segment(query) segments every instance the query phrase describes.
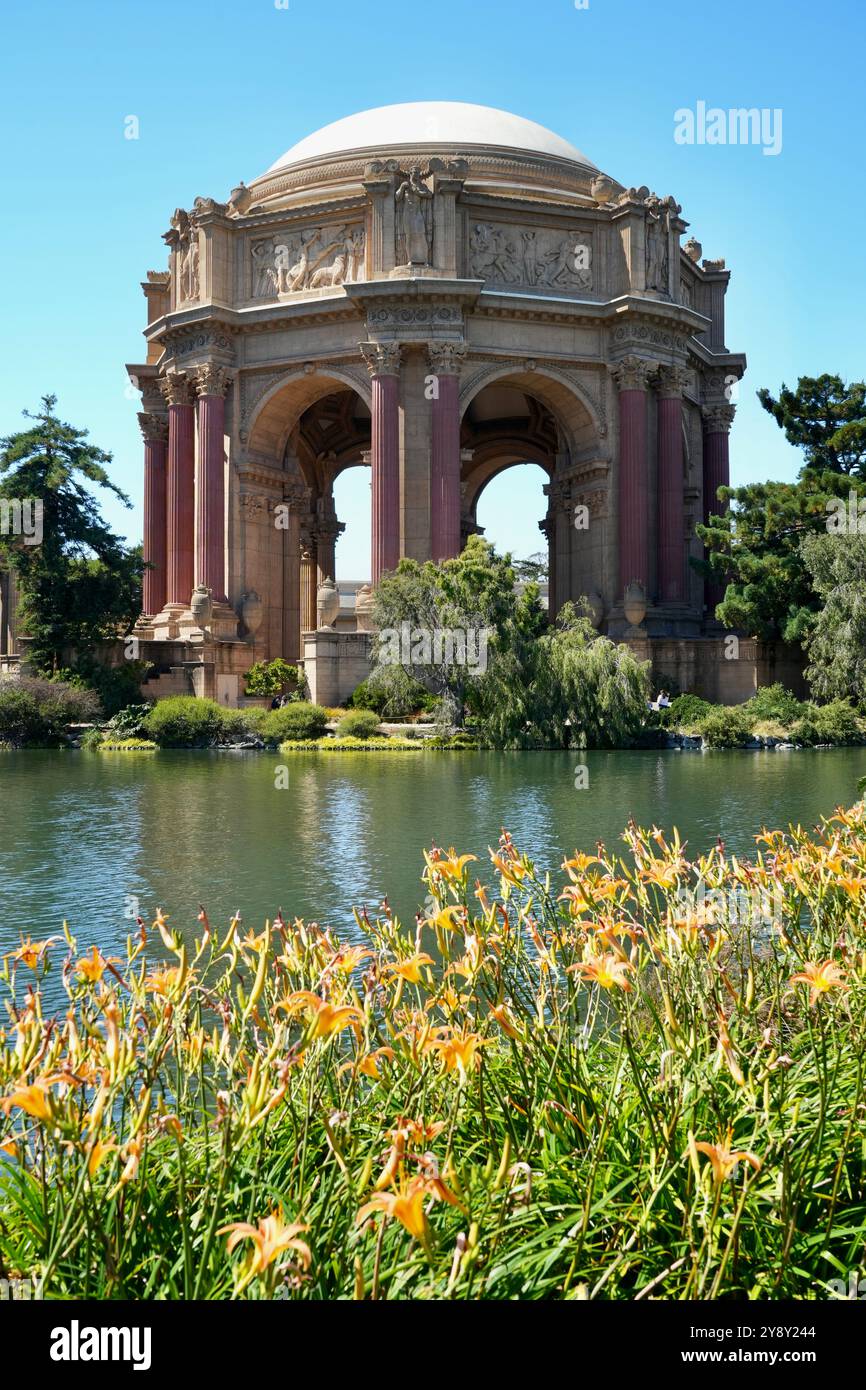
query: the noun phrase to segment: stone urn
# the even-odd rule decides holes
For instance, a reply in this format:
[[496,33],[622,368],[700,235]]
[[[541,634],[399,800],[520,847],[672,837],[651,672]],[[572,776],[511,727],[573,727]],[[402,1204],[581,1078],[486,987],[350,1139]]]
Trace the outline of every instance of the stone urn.
[[263,603],[258,593],[254,589],[243,594],[241,614],[244,625],[250,635],[255,636],[262,623],[264,612]]
[[317,628],[331,630],[340,609],[340,595],[333,578],[326,578],[319,586],[317,593]]
[[702,253],[702,245],[694,237],[690,237],[684,245],[683,250],[692,262],[697,263],[701,259]]
[[602,205],[607,204],[613,197],[616,191],[616,186],[611,178],[604,174],[600,174],[593,178],[591,185],[591,193],[596,202]]
[[371,632],[373,627],[372,615],[373,603],[373,592],[370,584],[364,584],[357,590],[355,604],[356,625],[359,632]]
[[645,618],[648,604],[646,592],[642,584],[636,581],[631,581],[624,591],[624,609],[625,617],[633,628],[639,628]]
[[190,604],[190,610],[195,626],[202,630],[206,629],[210,621],[213,611],[212,589],[199,584],[193,591]]
[[594,628],[599,629],[603,618],[605,608],[604,601],[597,590],[593,590],[587,597],[587,604],[589,612],[589,617]]

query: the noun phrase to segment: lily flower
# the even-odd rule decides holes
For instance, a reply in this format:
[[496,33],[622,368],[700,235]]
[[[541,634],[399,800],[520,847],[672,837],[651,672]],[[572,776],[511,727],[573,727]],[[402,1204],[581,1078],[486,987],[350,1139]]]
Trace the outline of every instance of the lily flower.
[[847,990],[846,975],[843,969],[829,958],[821,963],[807,962],[802,971],[791,976],[789,983],[804,983],[810,987],[810,1007],[814,1007],[819,997],[835,988]]
[[594,982],[606,990],[616,987],[626,992],[632,991],[632,987],[627,978],[627,973],[634,969],[628,961],[612,953],[608,953],[599,957],[567,967],[567,973],[578,973],[583,978]]
[[427,953],[419,953],[403,961],[396,964],[390,964],[385,967],[388,972],[395,974],[411,983],[416,984],[421,981],[421,966],[426,965],[433,965],[433,959]]
[[761,1160],[751,1151],[731,1149],[732,1130],[729,1126],[725,1139],[717,1144],[711,1144],[705,1141],[696,1143],[694,1148],[708,1157],[712,1166],[714,1182],[720,1183],[726,1180],[735,1170],[740,1162],[748,1162],[756,1172],[761,1168]]
[[248,1239],[252,1242],[253,1248],[247,1258],[244,1274],[239,1285],[241,1289],[254,1277],[261,1274],[286,1250],[293,1250],[299,1257],[303,1269],[308,1270],[312,1262],[312,1256],[308,1245],[297,1237],[309,1227],[298,1223],[286,1225],[283,1220],[282,1209],[278,1208],[268,1217],[260,1221],[257,1226],[244,1222],[234,1222],[220,1229],[217,1234],[228,1234],[227,1253],[231,1254],[238,1244]]
[[348,1027],[363,1023],[363,1014],[357,1007],[349,1005],[335,1005],[328,1001],[322,999],[311,991],[297,991],[276,1006],[290,1014],[300,1011],[306,1012],[310,1020],[311,1028],[310,1035],[311,1039],[325,1037]]

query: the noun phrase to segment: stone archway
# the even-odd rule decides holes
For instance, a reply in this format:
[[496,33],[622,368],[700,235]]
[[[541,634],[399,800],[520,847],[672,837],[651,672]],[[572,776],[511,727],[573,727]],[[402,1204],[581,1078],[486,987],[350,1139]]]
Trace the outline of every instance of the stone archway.
[[369,448],[369,387],[358,374],[330,367],[327,371],[291,371],[264,389],[253,403],[241,434],[246,436],[233,478],[233,570],[239,595],[255,593],[262,602],[262,621],[255,640],[269,658],[280,655],[293,662],[303,655],[303,633],[317,626],[316,595],[322,580],[335,578],[335,545],[343,527],[333,507],[333,481],[343,468],[364,461],[362,456]]
[[477,501],[488,481],[516,463],[535,462],[547,472],[547,505],[538,525],[547,542],[549,561],[549,610],[552,617],[566,601],[594,595],[598,612],[609,610],[615,599],[613,564],[608,526],[608,459],[601,442],[606,432],[604,411],[558,369],[492,366],[470,376],[461,396],[462,416],[461,436],[462,456],[463,526],[466,536],[477,528]]

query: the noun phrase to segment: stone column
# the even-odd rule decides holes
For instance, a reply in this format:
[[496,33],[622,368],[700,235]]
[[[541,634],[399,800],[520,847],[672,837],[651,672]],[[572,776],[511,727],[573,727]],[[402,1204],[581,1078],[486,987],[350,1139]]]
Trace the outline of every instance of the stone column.
[[[735,407],[729,403],[710,404],[702,408],[703,424],[703,520],[706,525],[711,514],[721,515],[728,509],[717,498],[718,488],[730,484],[729,445],[729,434],[735,413]],[[707,580],[705,584],[705,603],[710,617],[714,617],[715,609],[724,596],[724,586]]]
[[[539,530],[546,540],[548,551],[548,616],[552,620],[557,611],[556,576],[556,534],[555,513],[550,509],[545,517],[537,523]],[[544,491],[548,492],[549,485],[545,485]]]
[[159,614],[165,606],[167,593],[167,478],[168,422],[159,415],[143,412],[138,417],[144,441],[144,525],[143,558],[151,568],[145,569],[143,580],[143,613],[149,616]]
[[195,425],[191,386],[185,373],[173,371],[160,380],[160,386],[168,403],[167,510],[167,604],[185,607],[189,605],[194,584],[194,535]]
[[317,577],[317,549],[311,524],[308,522],[301,525],[300,538],[300,626],[302,636],[305,632],[316,631],[316,596],[318,584]]
[[335,550],[336,541],[345,530],[345,523],[341,523],[334,517],[321,519],[316,523],[314,532],[317,564],[317,585],[328,579],[336,580]]
[[208,363],[195,372],[195,384],[198,397],[198,484],[196,498],[196,546],[195,583],[211,589],[214,602],[227,603],[225,580],[226,563],[225,544],[225,395],[231,380],[224,368]]
[[461,548],[460,520],[461,514],[461,462],[459,396],[459,379],[467,348],[459,344],[430,342],[428,346],[428,359],[435,378],[435,391],[431,403],[431,466],[430,479],[431,559],[436,562],[457,557]]
[[658,597],[662,603],[683,603],[685,596],[684,497],[682,414],[682,393],[688,381],[686,373],[676,366],[661,366],[656,377],[658,396],[657,420],[658,434]]
[[634,356],[627,356],[612,371],[619,393],[619,586],[622,593],[632,581],[639,583],[647,595],[649,591],[648,521],[648,471],[646,425],[646,386],[653,364]]
[[279,512],[280,522],[278,529],[283,538],[282,568],[283,572],[281,655],[287,661],[296,662],[302,654],[301,628],[301,517],[309,512],[310,501],[308,488],[299,482],[289,484],[279,506],[288,510]]
[[375,587],[383,574],[396,568],[399,559],[400,537],[399,420],[398,416],[401,345],[397,343],[380,344],[362,344],[361,349],[372,378],[371,462],[372,470],[372,580]]

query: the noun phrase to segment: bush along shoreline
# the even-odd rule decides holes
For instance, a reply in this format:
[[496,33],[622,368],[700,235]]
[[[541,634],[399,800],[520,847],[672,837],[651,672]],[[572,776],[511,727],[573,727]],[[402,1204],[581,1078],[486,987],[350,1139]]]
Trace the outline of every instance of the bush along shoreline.
[[[503,744],[481,723],[454,730],[431,722],[431,708],[419,705],[390,723],[386,714],[360,703],[330,710],[295,697],[276,709],[223,707],[211,700],[177,695],[155,703],[128,706],[100,725],[98,702],[93,692],[59,681],[24,679],[0,682],[0,747],[80,747],[92,751],[119,753],[176,749],[219,749],[235,751],[333,752],[468,751],[503,748]],[[630,720],[631,733],[610,738],[600,722],[566,720],[554,739],[526,741],[523,750],[560,748],[788,750],[866,745],[866,714],[841,698],[822,705],[800,700],[778,684],[759,690],[752,699],[738,706],[717,706],[691,694],[677,695],[665,709],[643,709]],[[369,699],[366,686],[358,699]]]
[[[752,862],[728,856],[722,845],[690,863],[677,836],[628,827],[625,853],[573,854],[554,878],[533,866],[505,832],[491,854],[494,888],[479,885],[472,855],[434,849],[425,856],[423,910],[412,925],[359,912],[351,939],[281,914],[258,930],[210,923],[206,910],[182,930],[162,913],[130,937],[121,959],[79,940],[74,926],[47,940],[26,940],[4,958],[0,987],[11,1022],[0,1035],[0,1253],[4,1269],[35,1280],[46,1298],[445,1299],[822,1299],[847,1296],[847,1271],[862,1275],[866,1215],[862,1112],[866,1103],[866,812],[862,803],[828,818],[817,831],[762,832]],[[47,981],[66,998],[52,1016]]]

